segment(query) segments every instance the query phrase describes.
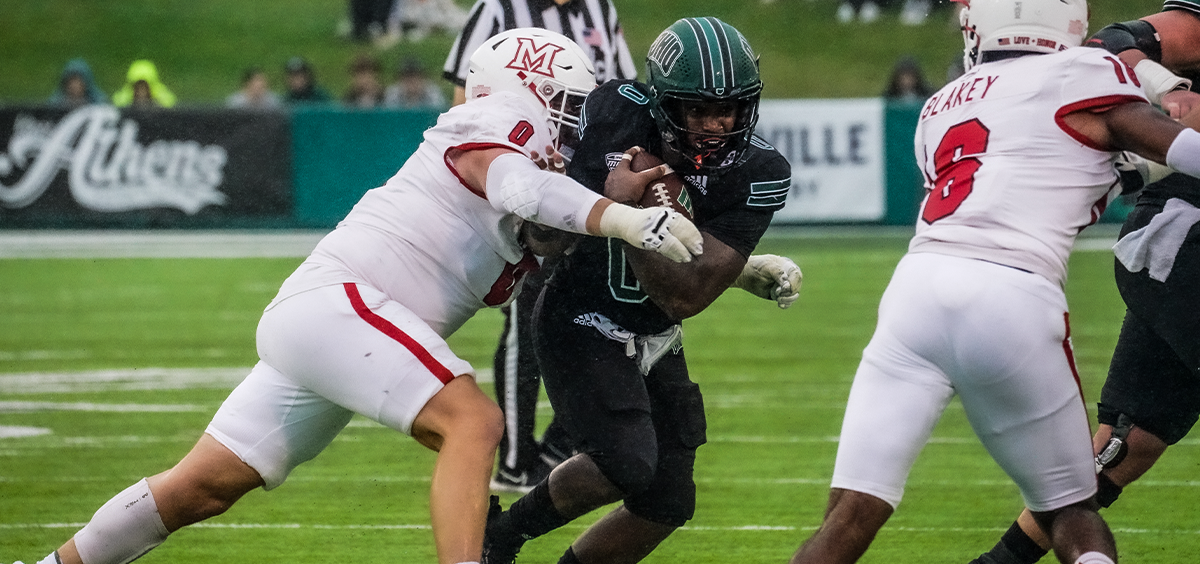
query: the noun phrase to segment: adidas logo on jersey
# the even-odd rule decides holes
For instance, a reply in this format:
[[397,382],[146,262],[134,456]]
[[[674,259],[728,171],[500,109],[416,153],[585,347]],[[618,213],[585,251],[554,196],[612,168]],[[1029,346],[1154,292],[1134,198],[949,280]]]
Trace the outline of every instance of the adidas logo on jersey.
[[701,194],[707,195],[707,182],[709,177],[706,175],[685,175],[683,178],[690,186],[700,191]]

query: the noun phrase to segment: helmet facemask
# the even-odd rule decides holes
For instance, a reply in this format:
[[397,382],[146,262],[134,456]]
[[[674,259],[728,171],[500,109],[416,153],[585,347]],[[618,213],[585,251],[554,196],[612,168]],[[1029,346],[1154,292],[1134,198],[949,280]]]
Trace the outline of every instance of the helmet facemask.
[[[757,120],[759,98],[756,92],[753,96],[730,98],[713,96],[708,99],[678,96],[669,94],[658,100],[659,130],[669,150],[678,154],[680,159],[692,164],[699,170],[709,173],[718,172],[728,168],[739,162],[744,155]],[[714,127],[705,128],[703,124],[722,120],[722,132],[713,131]]]
[[589,91],[581,88],[576,88],[547,77],[538,76],[527,80],[530,89],[546,107],[549,113],[549,124],[553,134],[554,148],[569,162],[580,139],[579,131],[580,115],[583,103]]

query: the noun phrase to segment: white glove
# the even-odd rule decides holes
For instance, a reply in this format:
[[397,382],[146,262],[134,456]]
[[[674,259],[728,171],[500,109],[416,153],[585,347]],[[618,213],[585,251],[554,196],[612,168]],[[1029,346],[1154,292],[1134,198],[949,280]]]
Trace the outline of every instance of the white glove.
[[761,298],[775,300],[781,309],[786,309],[797,300],[802,282],[802,271],[790,258],[768,254],[750,256],[742,272],[733,284],[733,287],[741,288]]
[[665,207],[638,208],[614,203],[605,209],[600,220],[600,236],[621,238],[638,248],[655,251],[676,262],[690,262],[693,255],[698,256],[703,252],[702,236],[693,223],[677,212]]

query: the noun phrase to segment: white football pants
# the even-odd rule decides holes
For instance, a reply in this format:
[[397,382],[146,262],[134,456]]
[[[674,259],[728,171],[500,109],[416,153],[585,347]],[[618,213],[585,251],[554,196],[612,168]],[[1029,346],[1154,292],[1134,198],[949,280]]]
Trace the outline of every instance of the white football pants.
[[831,486],[868,493],[898,506],[912,465],[953,395],[958,394],[973,430],[994,459],[1020,488],[1027,507],[1034,511],[1049,511],[1090,498],[1096,491],[1090,428],[1074,365],[1068,331],[1066,301],[1061,289],[1041,276],[990,262],[930,253],[911,253],[901,260],[880,304],[877,329],[865,350],[851,389]]

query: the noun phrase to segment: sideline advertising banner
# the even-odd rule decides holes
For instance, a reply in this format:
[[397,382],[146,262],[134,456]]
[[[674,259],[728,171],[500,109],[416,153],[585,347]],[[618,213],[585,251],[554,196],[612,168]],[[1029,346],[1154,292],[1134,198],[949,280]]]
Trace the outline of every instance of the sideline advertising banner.
[[886,201],[884,135],[884,102],[881,98],[836,100],[762,100],[759,120],[755,132],[782,153],[792,165],[792,183],[785,208],[775,215],[774,223],[875,222],[885,219]]
[[288,114],[226,109],[120,109],[106,105],[92,105],[70,110],[41,107],[0,108],[0,227],[260,227],[290,223],[292,213],[291,178],[291,137]]

